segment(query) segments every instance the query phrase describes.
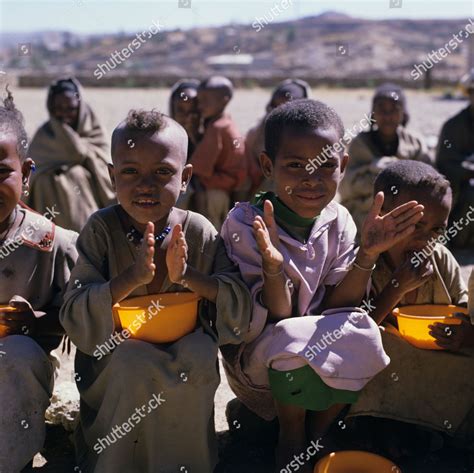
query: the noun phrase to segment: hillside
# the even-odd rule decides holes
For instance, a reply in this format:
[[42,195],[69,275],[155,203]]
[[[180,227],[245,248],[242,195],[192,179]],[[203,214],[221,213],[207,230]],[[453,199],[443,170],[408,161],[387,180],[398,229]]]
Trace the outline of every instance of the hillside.
[[[413,65],[427,59],[427,54],[447,44],[455,34],[466,27],[468,20],[365,20],[333,12],[328,12],[318,16],[304,18],[296,21],[266,24],[262,18],[251,25],[234,25],[159,32],[142,44],[121,64],[111,62],[110,54],[129,46],[136,37],[132,34],[76,35],[69,32],[40,32],[30,36],[18,34],[3,35],[0,56],[3,69],[16,75],[29,76],[31,81],[64,73],[79,75],[87,84],[102,86],[124,81],[124,76],[159,82],[178,77],[191,76],[203,77],[217,72],[229,75],[235,79],[244,78],[254,79],[264,84],[267,80],[292,75],[307,78],[314,82],[364,82],[389,78],[412,82],[414,86],[422,85],[422,80],[414,82],[410,75]],[[468,43],[466,39],[433,69],[432,78],[439,82],[456,82],[467,68]],[[101,69],[106,72],[98,79],[94,71],[107,60],[114,67]],[[26,43],[27,54],[21,47],[21,43]]]

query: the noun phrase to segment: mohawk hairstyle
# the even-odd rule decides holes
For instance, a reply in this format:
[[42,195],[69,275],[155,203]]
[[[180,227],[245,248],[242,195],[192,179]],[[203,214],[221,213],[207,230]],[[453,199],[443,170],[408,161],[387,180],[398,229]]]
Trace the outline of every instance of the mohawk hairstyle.
[[14,103],[13,96],[7,85],[5,89],[7,93],[7,97],[2,100],[3,104],[0,107],[0,131],[4,133],[11,133],[16,137],[17,143],[17,151],[21,162],[23,163],[27,156],[28,139],[26,131],[24,127],[24,119],[22,114],[16,107]]
[[131,130],[156,132],[162,129],[167,125],[165,121],[164,116],[161,112],[154,110],[149,111],[132,109],[129,112],[125,121],[125,127]]

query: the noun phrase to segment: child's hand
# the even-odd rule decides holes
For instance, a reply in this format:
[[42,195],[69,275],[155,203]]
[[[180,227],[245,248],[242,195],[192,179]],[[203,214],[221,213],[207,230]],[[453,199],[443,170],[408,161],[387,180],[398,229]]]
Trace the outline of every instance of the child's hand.
[[471,323],[469,318],[465,314],[457,313],[457,316],[462,319],[461,324],[452,324],[436,323],[428,327],[432,330],[429,332],[435,339],[437,345],[445,349],[456,351],[466,347],[470,347],[474,346],[474,327]]
[[363,224],[361,235],[361,250],[366,254],[375,257],[386,251],[413,232],[415,228],[415,224],[422,218],[424,206],[415,201],[411,201],[401,205],[384,215],[380,215],[384,200],[384,193],[380,192],[375,196],[373,205]]
[[152,222],[148,222],[143,236],[143,240],[138,251],[138,255],[133,267],[134,280],[143,285],[150,284],[153,280],[155,275],[156,265],[154,264],[155,244],[154,225]]
[[390,283],[400,292],[401,296],[415,290],[426,282],[433,274],[433,267],[429,259],[426,259],[417,266],[412,263],[411,260],[415,253],[410,253],[405,260],[393,273],[393,278]]
[[16,308],[19,312],[6,312],[0,313],[0,332],[3,336],[12,335],[32,335],[34,331],[36,319],[29,303],[20,301],[11,300],[9,305]]
[[258,215],[254,218],[253,227],[257,246],[262,256],[262,261],[263,269],[270,273],[279,271],[284,260],[279,248],[279,240],[276,223],[274,217],[274,212],[272,203],[267,199],[264,203],[264,214],[263,218]]
[[167,249],[166,258],[166,262],[168,270],[168,275],[171,282],[180,284],[183,279],[187,269],[188,248],[182,228],[181,224],[177,224],[173,229],[170,242]]

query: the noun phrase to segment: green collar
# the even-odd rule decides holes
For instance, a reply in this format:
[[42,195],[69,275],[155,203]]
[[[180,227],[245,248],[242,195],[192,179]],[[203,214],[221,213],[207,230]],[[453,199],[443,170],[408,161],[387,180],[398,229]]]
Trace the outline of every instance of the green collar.
[[280,200],[277,195],[272,192],[263,192],[256,195],[254,205],[263,211],[264,201],[269,199],[273,205],[276,218],[291,227],[305,228],[306,230],[310,230],[319,216],[312,218],[308,218],[302,217],[293,211]]

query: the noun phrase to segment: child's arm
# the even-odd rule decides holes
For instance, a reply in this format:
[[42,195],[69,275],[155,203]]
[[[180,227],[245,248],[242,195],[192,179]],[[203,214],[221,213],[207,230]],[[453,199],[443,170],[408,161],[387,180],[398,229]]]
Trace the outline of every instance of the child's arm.
[[412,255],[410,254],[402,264],[394,271],[392,279],[383,289],[373,302],[374,309],[369,313],[377,324],[381,324],[384,320],[399,303],[406,294],[413,291],[425,283],[433,275],[433,267],[429,259],[425,259],[419,266],[415,267],[411,261]]
[[384,215],[380,215],[384,200],[384,192],[379,192],[375,197],[372,208],[364,222],[361,234],[361,244],[356,259],[352,268],[346,275],[341,283],[330,291],[324,303],[325,308],[356,306],[360,304],[365,293],[371,272],[380,254],[388,249],[413,232],[416,224],[423,216],[422,211],[424,207],[415,201],[408,202],[396,208]]
[[290,317],[292,313],[292,306],[291,293],[283,267],[283,257],[279,249],[279,240],[276,223],[274,219],[273,204],[268,200],[264,202],[264,217],[256,216],[253,225],[257,246],[262,256],[263,283],[262,294],[262,302],[268,310],[268,316],[270,320],[281,320],[279,319]]
[[216,279],[212,277],[201,273],[187,264],[188,254],[188,249],[184,234],[181,225],[177,224],[173,229],[170,242],[167,249],[166,257],[166,261],[168,269],[168,276],[171,282],[181,284],[188,288],[200,296],[214,303],[216,302],[218,289],[218,283]]

